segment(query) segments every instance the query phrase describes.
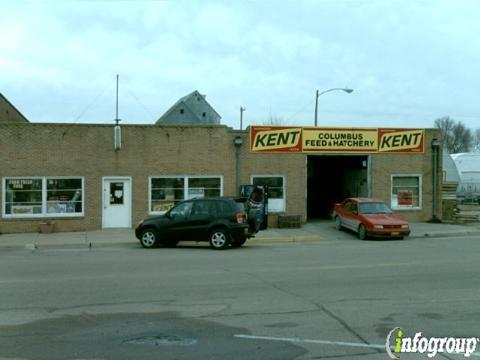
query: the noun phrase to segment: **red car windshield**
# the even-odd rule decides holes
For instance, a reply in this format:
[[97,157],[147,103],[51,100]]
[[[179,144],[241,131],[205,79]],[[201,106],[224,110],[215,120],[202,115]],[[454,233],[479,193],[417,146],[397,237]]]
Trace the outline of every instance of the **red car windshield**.
[[360,203],[359,206],[359,213],[364,214],[391,214],[392,210],[384,203],[380,202],[376,203],[370,202],[372,203]]

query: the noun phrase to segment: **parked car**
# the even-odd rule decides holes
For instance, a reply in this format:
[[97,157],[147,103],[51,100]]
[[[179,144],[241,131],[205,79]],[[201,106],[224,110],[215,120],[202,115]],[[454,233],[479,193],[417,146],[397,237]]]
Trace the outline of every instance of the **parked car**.
[[244,202],[241,198],[237,201],[229,198],[222,197],[218,198],[198,198],[179,202],[163,215],[155,216],[144,219],[136,227],[135,234],[144,248],[153,248],[160,244],[168,246],[174,246],[180,241],[208,241],[213,249],[223,249],[229,246],[239,247],[243,245],[248,238],[253,236],[258,231],[258,227],[253,219],[248,220]]
[[358,233],[359,238],[363,240],[369,237],[379,237],[402,238],[410,234],[410,230],[408,222],[392,212],[392,211],[383,201],[370,198],[349,198],[342,202],[334,205],[333,216],[335,221],[335,225],[338,230],[346,228]]

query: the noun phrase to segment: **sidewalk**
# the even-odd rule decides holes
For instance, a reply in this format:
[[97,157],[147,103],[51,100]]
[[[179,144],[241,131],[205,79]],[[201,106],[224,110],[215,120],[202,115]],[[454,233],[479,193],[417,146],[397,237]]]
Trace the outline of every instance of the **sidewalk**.
[[[29,249],[34,249],[35,247],[75,245],[84,246],[105,246],[117,244],[128,244],[137,245],[138,241],[135,237],[133,229],[109,229],[107,230],[101,230],[82,232],[69,232],[48,234],[30,233],[0,235],[0,248],[5,247],[21,247]],[[259,232],[255,238],[248,241],[257,242],[292,242],[301,241],[334,240],[338,237],[339,233],[335,228],[333,221],[314,221],[303,225],[302,228],[291,228],[283,229],[273,228]],[[420,238],[439,237],[470,236],[480,238],[480,224],[464,225],[438,224],[424,223],[410,223],[411,231],[410,239]]]

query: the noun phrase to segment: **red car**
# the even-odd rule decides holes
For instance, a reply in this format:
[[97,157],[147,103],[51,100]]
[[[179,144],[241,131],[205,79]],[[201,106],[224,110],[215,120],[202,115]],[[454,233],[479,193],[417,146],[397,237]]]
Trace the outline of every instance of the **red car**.
[[342,203],[338,203],[334,205],[333,216],[335,220],[335,224],[337,229],[347,228],[358,233],[359,238],[363,240],[369,237],[391,237],[402,238],[410,234],[409,223],[397,215],[393,214],[392,210],[381,200],[369,198],[348,198]]

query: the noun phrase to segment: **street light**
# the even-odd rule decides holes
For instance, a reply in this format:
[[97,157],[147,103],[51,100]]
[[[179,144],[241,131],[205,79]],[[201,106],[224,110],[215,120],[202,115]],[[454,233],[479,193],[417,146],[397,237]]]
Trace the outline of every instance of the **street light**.
[[315,109],[315,119],[314,117],[315,122],[314,123],[316,127],[317,125],[318,105],[318,97],[328,92],[335,91],[343,91],[349,94],[353,92],[355,90],[348,88],[333,88],[320,92],[318,91],[320,90],[316,90]]

